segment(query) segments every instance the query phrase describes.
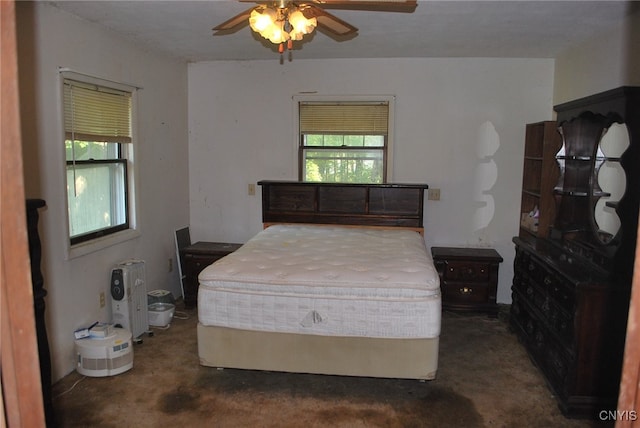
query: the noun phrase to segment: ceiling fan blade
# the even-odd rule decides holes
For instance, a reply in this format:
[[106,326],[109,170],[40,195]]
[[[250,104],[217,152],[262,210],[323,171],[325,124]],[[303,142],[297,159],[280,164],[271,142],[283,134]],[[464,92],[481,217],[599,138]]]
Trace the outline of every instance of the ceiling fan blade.
[[[399,12],[410,13],[416,10],[417,4],[417,0],[285,0],[286,3],[290,2],[300,6],[304,4],[314,4],[319,7],[326,9],[359,10],[368,11]],[[263,4],[269,4],[278,3],[278,0],[237,0],[240,2]]]
[[250,15],[254,8],[249,9],[244,11],[224,22],[220,24],[213,28],[214,35],[223,34],[232,30],[239,26],[248,24],[248,20]]
[[370,11],[393,12],[400,12],[409,13],[414,12],[417,6],[417,0],[310,0],[315,4],[325,9],[359,10]]
[[337,35],[342,36],[353,34],[359,30],[350,24],[334,15],[327,12],[320,7],[309,4],[306,4],[303,10],[304,15],[308,18],[315,17],[319,26]]

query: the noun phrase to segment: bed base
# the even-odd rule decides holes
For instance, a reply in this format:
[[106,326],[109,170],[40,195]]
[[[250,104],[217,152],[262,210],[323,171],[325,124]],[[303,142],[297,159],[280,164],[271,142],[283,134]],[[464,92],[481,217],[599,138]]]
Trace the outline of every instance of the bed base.
[[334,375],[431,380],[436,376],[438,361],[439,338],[415,339],[395,339],[356,337],[337,337],[299,334],[252,331],[213,326],[205,326],[199,323],[197,327],[198,349],[201,365],[219,368],[229,368]]

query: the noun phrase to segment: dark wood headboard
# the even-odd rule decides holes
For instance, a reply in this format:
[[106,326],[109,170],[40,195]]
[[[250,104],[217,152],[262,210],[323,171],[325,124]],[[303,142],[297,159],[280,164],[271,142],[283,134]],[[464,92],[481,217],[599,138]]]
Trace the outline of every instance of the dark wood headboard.
[[257,182],[262,188],[262,215],[265,225],[276,223],[299,223],[353,225],[390,227],[402,227],[423,229],[424,190],[429,186],[425,184],[360,184],[322,183],[287,181],[264,181]]

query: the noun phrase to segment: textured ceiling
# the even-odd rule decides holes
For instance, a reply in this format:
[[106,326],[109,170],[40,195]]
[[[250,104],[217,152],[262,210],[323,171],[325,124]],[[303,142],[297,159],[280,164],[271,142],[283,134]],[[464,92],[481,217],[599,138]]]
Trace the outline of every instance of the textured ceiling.
[[[570,46],[620,26],[625,17],[638,9],[640,2],[608,1],[418,1],[418,6],[413,13],[401,13],[335,10],[330,12],[360,29],[356,36],[343,40],[337,40],[319,31],[294,45],[293,58],[385,58],[408,57],[498,57],[553,58]],[[279,58],[276,46],[254,34],[247,25],[228,35],[213,37],[211,28],[253,5],[234,1],[73,1],[49,2],[55,6],[69,13],[111,29],[143,46],[189,61],[269,59]]]

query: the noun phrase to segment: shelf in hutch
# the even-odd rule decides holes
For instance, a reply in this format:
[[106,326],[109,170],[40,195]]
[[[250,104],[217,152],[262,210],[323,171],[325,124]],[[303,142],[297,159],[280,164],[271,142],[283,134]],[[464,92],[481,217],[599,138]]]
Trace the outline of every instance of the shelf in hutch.
[[[555,212],[553,196],[551,191],[556,184],[559,176],[559,170],[555,156],[562,144],[555,120],[526,124],[521,204],[520,215],[521,223],[519,236],[524,239],[548,236]],[[530,219],[529,214],[537,211],[538,215],[535,219]]]

